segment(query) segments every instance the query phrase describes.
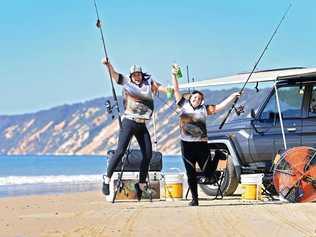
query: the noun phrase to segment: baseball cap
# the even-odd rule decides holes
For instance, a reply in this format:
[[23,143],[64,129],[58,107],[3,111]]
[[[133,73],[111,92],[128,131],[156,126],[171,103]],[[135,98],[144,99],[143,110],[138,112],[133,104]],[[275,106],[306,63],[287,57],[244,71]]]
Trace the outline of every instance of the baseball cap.
[[132,74],[138,72],[142,73],[142,69],[141,66],[137,65],[132,65],[130,68],[130,74]]

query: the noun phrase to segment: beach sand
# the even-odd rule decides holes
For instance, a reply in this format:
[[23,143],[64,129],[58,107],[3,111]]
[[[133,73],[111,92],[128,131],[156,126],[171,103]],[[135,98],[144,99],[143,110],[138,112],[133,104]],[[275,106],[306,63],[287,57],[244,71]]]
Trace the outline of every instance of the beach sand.
[[148,236],[153,237],[160,236],[187,236],[191,237],[202,236],[279,236],[295,237],[302,236],[316,236],[316,203],[294,204],[275,202],[241,201],[239,196],[227,197],[223,200],[214,200],[205,199],[200,201],[200,207],[187,207],[187,201],[155,201],[151,203],[147,201],[141,202],[120,202],[113,204],[105,201],[104,196],[98,192],[84,192],[55,195],[29,196],[4,198],[0,199],[0,237],[7,237],[13,236],[17,237],[38,236],[60,237],[85,236]]

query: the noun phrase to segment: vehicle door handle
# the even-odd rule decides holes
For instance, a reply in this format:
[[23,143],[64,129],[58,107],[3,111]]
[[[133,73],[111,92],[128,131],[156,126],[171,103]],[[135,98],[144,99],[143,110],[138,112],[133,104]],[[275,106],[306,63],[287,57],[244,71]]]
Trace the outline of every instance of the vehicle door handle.
[[296,132],[296,128],[294,127],[292,128],[287,128],[287,131],[290,132]]

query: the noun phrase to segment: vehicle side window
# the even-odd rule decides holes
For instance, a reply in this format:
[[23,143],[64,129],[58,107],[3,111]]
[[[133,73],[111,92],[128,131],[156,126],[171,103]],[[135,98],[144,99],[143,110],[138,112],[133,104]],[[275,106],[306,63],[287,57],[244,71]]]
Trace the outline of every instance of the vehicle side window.
[[309,117],[316,117],[316,86],[313,86],[311,99],[309,109]]
[[[278,90],[278,94],[279,96],[281,113],[283,118],[294,118],[301,117],[301,111],[305,86],[302,87],[298,86],[292,86],[290,87],[280,87]],[[270,98],[263,111],[261,114],[260,119],[265,120],[278,119],[278,112],[275,93],[270,97]],[[315,91],[315,95],[316,97],[316,93]],[[315,115],[316,117],[316,112]]]

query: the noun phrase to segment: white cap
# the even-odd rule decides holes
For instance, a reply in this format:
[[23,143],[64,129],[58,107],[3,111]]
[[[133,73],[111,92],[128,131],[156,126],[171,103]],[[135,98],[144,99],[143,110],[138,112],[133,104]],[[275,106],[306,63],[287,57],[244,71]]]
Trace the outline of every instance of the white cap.
[[130,74],[132,74],[138,72],[142,73],[142,68],[138,65],[132,65],[130,68]]

